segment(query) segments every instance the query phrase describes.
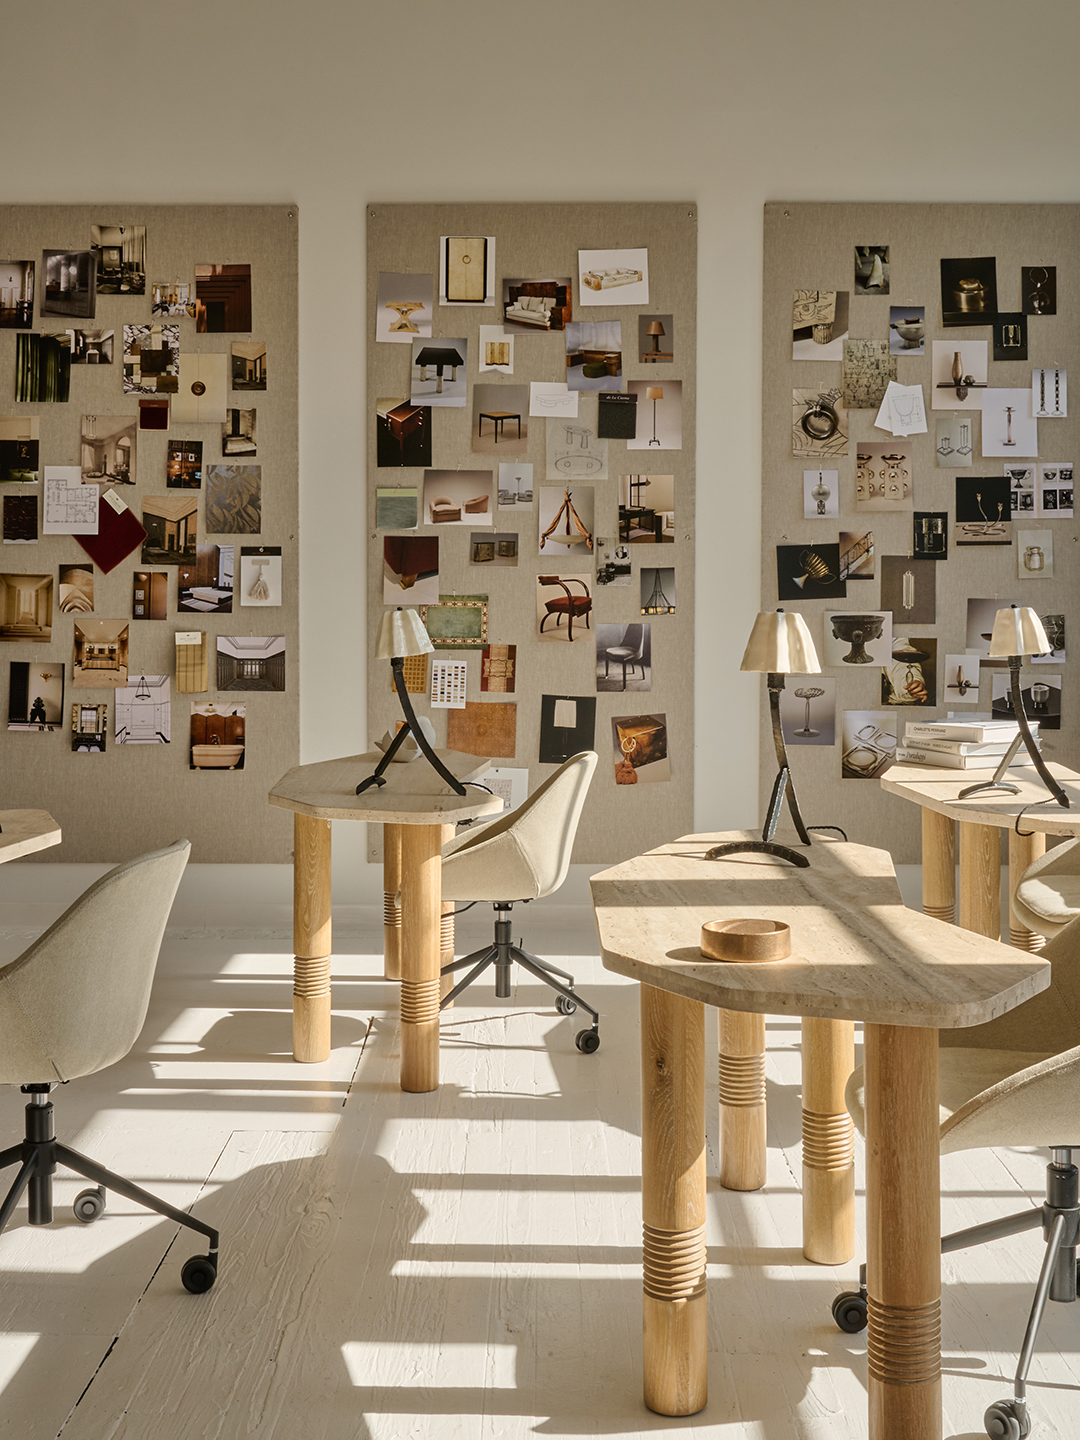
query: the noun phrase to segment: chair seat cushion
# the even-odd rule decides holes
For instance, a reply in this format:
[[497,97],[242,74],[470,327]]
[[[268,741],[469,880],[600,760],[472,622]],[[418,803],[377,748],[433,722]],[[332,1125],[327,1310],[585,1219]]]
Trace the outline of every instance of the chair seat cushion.
[[1080,915],[1080,874],[1056,873],[1045,877],[1039,876],[1024,879],[1017,888],[1017,895],[1024,905],[1036,915],[1056,925],[1065,925]]

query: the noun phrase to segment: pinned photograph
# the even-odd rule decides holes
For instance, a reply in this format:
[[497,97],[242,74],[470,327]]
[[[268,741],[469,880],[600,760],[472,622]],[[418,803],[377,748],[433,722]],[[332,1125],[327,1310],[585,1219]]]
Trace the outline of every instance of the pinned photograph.
[[208,466],[206,472],[206,498],[205,507],[207,534],[248,533],[259,533],[262,524],[261,501],[262,489],[261,466],[222,464]]
[[378,278],[375,337],[376,342],[406,344],[415,336],[430,337],[432,332],[432,302],[434,279],[432,274],[402,274],[390,272],[380,272]]
[[890,247],[886,245],[856,245],[854,256],[854,292],[858,295],[882,296],[890,294]]
[[1065,418],[1067,414],[1067,371],[1059,367],[1041,368],[1032,370],[1032,411],[1036,418]]
[[62,663],[45,661],[39,662],[11,661],[9,665],[9,697],[8,730],[50,733],[61,727],[63,720],[64,683],[64,667]]
[[177,393],[170,399],[173,424],[202,423],[224,423],[226,416],[228,385],[227,358],[224,354],[212,353],[191,354],[181,352]]
[[965,646],[967,653],[980,657],[983,664],[998,666],[1007,662],[989,659],[989,648],[997,612],[1002,609],[1008,610],[1016,601],[1009,599],[968,598],[967,603]]
[[933,638],[894,636],[890,662],[882,669],[881,700],[883,705],[932,707],[937,705],[936,672],[937,640]]
[[81,421],[81,474],[83,484],[132,485],[136,484],[137,416],[83,415]]
[[467,339],[439,339],[434,341],[414,338],[412,342],[411,376],[409,400],[413,405],[464,408],[466,401],[466,365],[468,353]]
[[432,441],[431,412],[429,407],[416,405],[400,396],[376,398],[376,423],[377,465],[382,468],[406,466],[416,468],[431,465]]
[[546,470],[548,479],[608,479],[608,445],[606,439],[599,438],[599,397],[583,392],[579,395],[577,416],[571,419],[549,418],[546,422]]
[[106,749],[108,718],[108,706],[76,703],[71,706],[71,753],[104,753]]
[[1049,315],[1057,313],[1056,296],[1056,267],[1038,266],[1023,266],[1021,270],[1022,313],[1033,315]]
[[870,580],[875,579],[875,555],[874,532],[865,530],[839,531],[840,578],[845,581]]
[[666,714],[659,713],[650,715],[614,716],[611,721],[616,785],[624,785],[670,781],[671,773]]
[[682,382],[665,379],[663,384],[652,384],[646,381],[629,381],[626,392],[638,396],[636,436],[626,441],[628,450],[643,449],[682,450]]
[[481,691],[493,693],[511,693],[515,692],[516,676],[516,645],[490,645],[483,648],[481,656]]
[[573,321],[565,327],[567,378],[569,388],[581,391],[611,389],[613,380],[618,380],[622,373],[622,334],[620,321]]
[[498,567],[516,567],[518,562],[519,538],[517,534],[475,532],[470,538],[469,555],[470,564],[479,565],[492,565]]
[[937,565],[932,559],[919,557],[883,556],[881,560],[881,585],[879,601],[880,609],[892,612],[895,625],[931,625],[936,623],[936,593]]
[[116,745],[145,744],[171,744],[171,684],[169,675],[143,675],[139,676],[137,682],[115,690],[115,741]]
[[201,440],[169,439],[167,449],[166,478],[167,489],[201,489],[203,474],[203,444]]
[[935,341],[932,345],[931,408],[939,410],[982,410],[988,374],[988,343],[984,341],[956,340]]
[[1046,462],[1038,466],[1038,512],[1041,517],[1054,519],[1073,518],[1074,497],[1073,490],[1074,467],[1072,462]]
[[795,458],[804,458],[817,461],[848,456],[848,422],[839,386],[824,390],[792,389],[792,453]]
[[521,464],[500,461],[498,475],[498,509],[506,510],[531,509],[533,504],[533,464]]
[[58,609],[62,613],[88,613],[94,610],[94,566],[88,562],[80,564],[60,565],[59,572]]
[[197,515],[198,497],[188,492],[175,492],[168,495],[144,497],[142,504],[142,524],[146,534],[142,547],[141,563],[145,567],[162,564],[175,565],[196,558],[198,516]]
[[128,620],[88,618],[84,617],[73,622],[73,686],[77,688],[114,688],[126,686],[128,682],[128,658],[129,624]]
[[[383,605],[413,605],[424,603],[437,604],[439,599],[439,537],[419,536],[385,536],[383,540]],[[280,604],[280,557],[278,563],[278,604]],[[242,549],[242,598],[243,594],[243,558],[248,552]]]
[[231,345],[231,382],[233,390],[250,391],[265,391],[267,387],[267,349],[265,341],[234,341]]
[[792,319],[792,360],[841,360],[843,356],[843,345],[849,334],[849,292],[827,290],[795,289],[793,296]]
[[146,226],[123,224],[93,224],[91,228],[91,249],[96,258],[96,285],[98,294],[144,295],[146,287]]
[[652,685],[651,650],[651,625],[646,622],[635,622],[627,624],[600,624],[596,630],[596,688],[598,693],[632,691],[641,693],[651,691]]
[[189,726],[189,769],[194,770],[243,770],[246,756],[246,706],[242,704],[201,704],[192,702]]
[[70,338],[71,364],[110,365],[114,362],[115,331],[99,329],[91,330],[73,329],[67,332]]
[[125,394],[176,394],[179,386],[179,325],[123,325],[124,350],[123,389]]
[[4,544],[25,544],[36,543],[38,539],[38,498],[36,494],[17,493],[4,495],[2,509],[2,540]]
[[416,529],[419,518],[419,490],[415,487],[382,487],[376,489],[375,525],[377,529]]
[[438,604],[419,604],[418,612],[435,649],[484,649],[488,643],[488,598],[486,594],[466,595],[440,595]]
[[96,484],[86,485],[82,483],[80,469],[76,466],[45,466],[44,471],[44,512],[43,535],[62,534],[98,535],[100,522],[99,507],[99,488]]
[[241,547],[241,554],[239,600],[242,607],[280,607],[282,603],[282,556],[281,547],[264,546],[260,547]]
[[982,457],[1033,457],[1038,455],[1038,422],[1032,412],[1032,391],[1026,388],[988,388],[983,393],[982,418]]
[[1027,317],[1021,312],[997,313],[993,321],[993,357],[994,361],[1027,360],[1028,350]]
[[156,316],[184,316],[194,319],[195,313],[194,287],[184,281],[157,281],[152,284],[152,314]]
[[97,262],[95,254],[90,250],[43,250],[42,265],[45,284],[40,310],[41,315],[60,315],[91,319],[96,316]]
[[574,489],[542,485],[539,490],[538,518],[539,532],[539,550],[542,555],[583,555],[593,550],[594,506],[594,487],[578,485]]
[[822,621],[823,643],[819,658],[823,666],[852,666],[875,665],[883,668],[891,661],[893,616],[889,611],[825,611]]
[[839,471],[835,469],[803,469],[803,507],[804,518],[810,519],[825,518],[837,518],[839,514]]
[[591,640],[592,575],[582,573],[541,574],[536,577],[536,614],[538,638],[542,641],[570,643]]
[[1029,529],[1017,528],[1017,570],[1019,579],[1054,579],[1053,532],[1047,529]]
[[0,575],[0,639],[38,644],[50,642],[52,635],[53,580],[51,575],[6,573]]
[[256,409],[230,408],[227,412],[227,418],[222,427],[221,453],[223,458],[236,457],[254,458],[257,453],[256,430]]
[[513,374],[514,366],[514,334],[500,325],[486,326],[481,325],[479,329],[479,346],[478,367],[479,373],[492,372],[507,374]]
[[508,385],[476,382],[472,388],[472,433],[471,448],[475,453],[523,455],[527,449],[529,429],[529,391],[526,385]]
[[648,305],[649,299],[648,249],[578,250],[579,302],[582,306],[614,305],[625,306]]
[[858,441],[856,449],[856,510],[861,512],[911,510],[913,506],[912,457],[911,448],[907,442],[895,439],[887,442],[872,442]]
[[31,260],[19,261],[0,261],[0,328],[27,329],[33,325],[35,262]]
[[949,707],[956,704],[977,705],[979,701],[979,689],[981,677],[980,660],[978,654],[947,654],[944,662],[942,704]]
[[595,745],[595,726],[596,696],[550,695],[544,694],[541,698],[541,709],[538,757],[541,764],[560,764],[583,750],[592,750]]
[[16,337],[15,380],[15,401],[21,403],[66,402],[70,399],[71,331],[62,331],[58,333],[19,333]]
[[896,760],[897,735],[901,724],[895,713],[858,710],[844,710],[843,715],[841,762],[841,777],[845,779],[872,780],[885,773]]
[[167,616],[168,573],[164,571],[139,570],[133,573],[132,582],[132,618],[144,620],[165,620]]
[[675,539],[676,519],[673,475],[653,475],[632,474],[618,476],[619,540],[624,544],[654,543],[659,544],[673,544]]
[[423,508],[422,523],[436,525],[489,526],[494,524],[495,501],[493,477],[491,470],[426,470],[424,477]]
[[232,613],[234,585],[234,547],[230,545],[196,546],[194,561],[182,560],[177,571],[178,598],[177,610],[181,613]]
[[940,262],[942,321],[944,327],[991,325],[998,310],[996,280],[996,260],[993,256],[972,258],[943,258]]
[[841,375],[843,404],[850,409],[876,409],[880,407],[889,384],[897,380],[897,362],[886,341],[844,339]]
[[495,305],[495,236],[441,236],[439,243],[439,305],[490,306]]
[[954,541],[955,545],[1009,545],[1012,540],[1012,512],[1010,498],[1009,481],[1003,477],[958,477],[955,481],[955,510]]
[[1067,658],[1066,643],[1066,630],[1065,615],[1059,611],[1039,615],[1051,649],[1045,656],[1028,657],[1031,664],[1064,664]]
[[833,746],[836,742],[836,678],[818,674],[812,675],[785,675],[785,687],[780,693],[780,713],[783,735],[788,745]]
[[0,482],[20,483],[36,483],[40,480],[39,459],[39,420],[37,416],[0,416]]
[[892,354],[925,355],[926,326],[924,306],[890,306],[889,325],[889,349]]
[[570,277],[533,279],[503,279],[502,291],[503,328],[511,332],[561,331],[572,317],[572,290]]
[[249,264],[220,264],[200,263],[195,265],[196,297],[196,333],[249,333],[251,329],[251,268]]
[[286,659],[285,636],[228,636],[218,635],[217,640],[217,688],[221,691],[257,691],[280,692],[285,691]]
[[594,537],[594,553],[596,560],[595,582],[597,586],[615,585],[621,587],[630,587],[632,583],[632,566],[629,547],[625,544],[600,537]]
[[639,358],[642,363],[672,363],[674,359],[674,328],[672,315],[647,315],[638,316],[638,340]]
[[948,559],[948,512],[918,511],[913,513],[912,554],[920,559],[943,560]]
[[[642,567],[640,574],[640,614],[651,616],[675,615],[677,606],[676,576],[674,567],[650,567]],[[619,552],[617,548],[615,554],[617,560]]]
[[[1037,679],[1029,675],[1021,675],[1021,697],[1025,713],[1033,728],[1037,725],[1040,732],[1061,730],[1061,705],[1062,691],[1060,674],[1053,674],[1041,671]],[[1013,719],[1015,715],[1011,692],[1011,674],[999,672],[992,676],[992,712],[996,719]]]
[[974,438],[976,419],[972,414],[949,414],[935,421],[935,451],[937,467],[953,469],[971,466],[974,447]]

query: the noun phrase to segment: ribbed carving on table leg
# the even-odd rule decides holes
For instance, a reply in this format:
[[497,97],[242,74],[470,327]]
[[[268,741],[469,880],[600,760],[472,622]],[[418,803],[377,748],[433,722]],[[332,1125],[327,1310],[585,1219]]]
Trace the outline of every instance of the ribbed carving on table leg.
[[1031,952],[1041,951],[1046,943],[1046,937],[1022,926],[1010,925],[1010,943],[1012,947]]
[[802,1115],[803,1164],[815,1170],[843,1170],[853,1164],[854,1158],[853,1124],[848,1114],[824,1114],[803,1110]]
[[455,918],[453,912],[441,914],[440,923],[440,955],[453,954],[455,944]]
[[756,1106],[765,1103],[765,1055],[731,1056],[721,1052],[719,1058],[719,1099],[721,1104],[734,1107]]
[[956,914],[955,904],[938,906],[924,904],[922,908],[925,915],[950,924],[955,924]]
[[940,1377],[940,1299],[918,1306],[887,1306],[869,1296],[868,1301],[868,1374],[879,1382],[892,1385],[921,1385],[935,1383]]
[[296,956],[294,960],[294,995],[309,999],[329,995],[331,990],[331,956],[308,958]]
[[384,892],[384,926],[389,928],[400,929],[402,924],[402,911],[400,906],[397,902],[399,893]]
[[401,1019],[403,1023],[420,1024],[438,1019],[440,1004],[440,980],[438,976],[431,980],[416,982],[402,980],[400,1006]]
[[706,1251],[704,1225],[682,1231],[660,1230],[645,1224],[643,1230],[644,1293],[652,1298],[665,1301],[687,1300],[704,1294],[706,1277]]

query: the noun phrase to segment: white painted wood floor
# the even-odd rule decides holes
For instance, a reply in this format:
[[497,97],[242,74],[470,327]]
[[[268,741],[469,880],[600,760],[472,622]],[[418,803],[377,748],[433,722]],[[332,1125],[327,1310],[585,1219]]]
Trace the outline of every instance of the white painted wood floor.
[[[180,1288],[179,1267],[201,1239],[114,1197],[101,1221],[84,1228],[65,1210],[82,1182],[59,1177],[57,1222],[30,1230],[23,1208],[0,1242],[0,1436],[20,1440],[384,1440],[401,1437],[648,1436],[704,1431],[738,1440],[845,1440],[866,1435],[865,1338],[840,1335],[828,1316],[831,1297],[857,1274],[806,1265],[800,1251],[798,1028],[785,1020],[769,1024],[770,1184],[758,1195],[725,1193],[716,1182],[716,1066],[709,1097],[710,1404],[699,1416],[675,1422],[646,1412],[641,1397],[638,1043],[637,986],[601,970],[589,911],[541,903],[522,914],[525,944],[570,968],[603,1013],[603,1048],[591,1058],[573,1048],[578,1019],[559,1019],[540,985],[521,986],[513,1002],[494,1002],[489,983],[445,1019],[440,1092],[410,1097],[399,1091],[395,987],[381,979],[381,915],[354,915],[336,930],[334,1056],[323,1065],[298,1067],[290,1058],[291,937],[281,932],[170,932],[146,1028],[132,1055],[111,1070],[54,1093],[62,1138],[221,1227],[223,1265],[215,1290],[198,1298]],[[944,1320],[946,1436],[981,1438],[984,1406],[1011,1391],[1010,1379],[1040,1258],[1038,1237],[1027,1235],[945,1259]],[[949,1157],[943,1164],[943,1223],[952,1229],[1017,1209],[1040,1197],[1044,1155],[1006,1150]],[[1037,1437],[1080,1435],[1080,1307],[1050,1306],[1036,1352],[1030,1391]],[[0,1091],[0,1135],[20,1132],[22,1096]],[[479,908],[459,923],[459,946],[481,944],[491,921]],[[30,932],[0,931],[0,959],[19,953]]]

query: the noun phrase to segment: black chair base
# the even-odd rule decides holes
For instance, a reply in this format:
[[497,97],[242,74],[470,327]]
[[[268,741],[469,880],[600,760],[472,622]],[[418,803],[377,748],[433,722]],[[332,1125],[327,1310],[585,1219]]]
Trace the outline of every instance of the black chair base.
[[111,1190],[185,1227],[203,1234],[209,1239],[208,1255],[192,1257],[183,1266],[181,1277],[186,1289],[193,1293],[203,1293],[213,1285],[218,1267],[219,1233],[201,1221],[56,1140],[53,1125],[53,1106],[47,1097],[52,1087],[44,1083],[21,1087],[31,1098],[25,1109],[25,1132],[23,1141],[0,1152],[0,1171],[15,1163],[21,1165],[0,1209],[0,1233],[7,1225],[23,1193],[27,1191],[29,1225],[46,1225],[53,1221],[53,1176],[59,1164],[94,1183],[97,1189],[80,1193],[75,1203],[75,1217],[88,1224],[104,1211],[106,1190]]

